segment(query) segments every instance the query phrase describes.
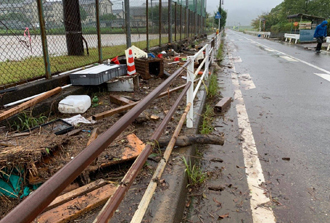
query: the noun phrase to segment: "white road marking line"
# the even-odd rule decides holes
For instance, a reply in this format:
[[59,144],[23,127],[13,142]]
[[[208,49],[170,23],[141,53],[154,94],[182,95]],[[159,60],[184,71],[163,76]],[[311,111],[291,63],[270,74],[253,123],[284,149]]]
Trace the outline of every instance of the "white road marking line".
[[250,75],[248,74],[243,74],[239,75],[239,79],[242,86],[243,85],[246,87],[243,89],[248,90],[255,89],[256,87]]
[[330,75],[329,74],[325,74],[313,73],[316,75],[330,82]]
[[298,61],[289,56],[279,56],[282,58],[288,60],[286,61],[294,62],[298,62]]
[[[236,108],[238,120],[238,125],[241,132],[242,130],[241,137],[244,139],[241,146],[243,153],[245,166],[245,170],[247,177],[247,181],[250,191],[251,197],[250,201],[252,213],[253,221],[255,223],[275,223],[276,221],[273,211],[270,207],[271,203],[270,199],[263,193],[265,192],[259,185],[265,182],[260,161],[258,157],[258,152],[255,143],[252,130],[242,95],[239,84],[238,77],[236,73],[232,73],[232,83],[234,87],[235,91]],[[233,67],[234,71],[236,69]]]
[[[289,55],[280,51],[273,49],[274,50],[274,51],[284,55],[287,55],[291,57],[292,58],[293,58],[299,62],[303,63],[307,65],[323,72],[327,74],[330,74],[330,71],[324,69],[314,65],[305,61],[299,59],[295,57]],[[259,46],[263,46],[264,48],[268,48],[272,49],[269,47],[265,45],[263,45],[253,40],[250,41]],[[244,37],[247,39],[249,38]]]

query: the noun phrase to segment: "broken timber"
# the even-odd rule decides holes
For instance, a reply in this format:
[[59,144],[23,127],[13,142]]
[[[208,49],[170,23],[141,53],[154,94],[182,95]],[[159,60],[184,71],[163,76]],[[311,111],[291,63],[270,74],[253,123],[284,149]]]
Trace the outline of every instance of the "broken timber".
[[[136,102],[119,107],[102,113],[97,114],[92,116],[93,118],[93,120],[99,120],[104,118],[130,109],[139,103],[139,102],[140,101]],[[172,92],[174,92],[178,90],[183,89],[186,85],[186,84],[172,89],[168,91],[162,93],[156,98],[160,98],[165,96]]]
[[110,101],[116,104],[121,105],[126,105],[132,103],[133,103],[135,102],[128,99],[118,95],[110,95]]
[[56,223],[68,222],[97,207],[105,203],[109,197],[113,195],[117,186],[110,184],[104,186],[85,194],[78,197],[52,209],[43,213],[36,218],[35,222],[39,222]]
[[59,196],[50,204],[48,206],[43,212],[47,211],[56,207],[73,199],[83,194],[85,194],[94,190],[107,184],[107,182],[102,179],[100,179],[91,183],[78,188]]
[[46,92],[43,94],[35,98],[21,104],[6,111],[0,114],[0,121],[1,121],[10,117],[26,109],[27,108],[31,107],[44,100],[60,92],[61,92],[62,88],[60,87],[58,87],[56,88]]
[[226,108],[230,106],[231,102],[231,97],[225,97],[215,105],[215,109],[220,112],[223,112]]
[[[224,143],[224,138],[218,135],[204,135],[198,134],[196,135],[180,136],[176,139],[175,146],[179,146],[182,147],[191,145],[196,144],[206,144],[223,145]],[[169,142],[171,138],[169,137],[165,138],[160,138],[158,142],[158,145],[161,147],[166,147]]]

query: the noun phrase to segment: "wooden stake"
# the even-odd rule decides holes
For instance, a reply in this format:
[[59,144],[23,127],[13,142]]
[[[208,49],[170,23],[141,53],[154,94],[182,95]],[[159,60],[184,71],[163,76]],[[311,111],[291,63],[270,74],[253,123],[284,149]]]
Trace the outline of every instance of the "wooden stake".
[[10,117],[26,109],[27,108],[31,107],[44,100],[60,92],[61,92],[62,88],[60,87],[58,87],[54,89],[46,92],[43,94],[35,98],[21,104],[6,111],[0,114],[0,121],[1,121]]

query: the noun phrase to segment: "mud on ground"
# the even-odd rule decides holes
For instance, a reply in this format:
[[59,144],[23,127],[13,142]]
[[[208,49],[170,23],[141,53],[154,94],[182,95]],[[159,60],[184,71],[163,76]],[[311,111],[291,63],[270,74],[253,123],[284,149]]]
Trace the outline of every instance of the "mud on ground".
[[[3,144],[0,148],[0,170],[9,174],[17,167],[22,168],[25,170],[22,174],[23,181],[21,187],[29,186],[32,191],[32,185],[38,185],[44,182],[75,157],[85,148],[93,129],[98,128],[101,134],[111,127],[117,120],[123,116],[124,112],[99,120],[94,124],[81,124],[75,126],[75,130],[81,130],[77,134],[70,136],[66,135],[56,135],[43,128],[38,128],[29,132],[29,135],[12,138],[6,137],[14,132],[2,132],[0,140]],[[167,96],[156,100],[147,108],[143,114],[123,132],[101,154],[96,161],[92,163],[82,175],[75,180],[80,186],[87,183],[92,179],[103,178],[114,180],[118,182],[128,169],[130,165],[123,164],[118,167],[121,169],[111,168],[107,168],[107,163],[120,163],[123,152],[128,145],[127,139],[127,135],[134,133],[145,145],[154,131],[166,115],[167,112],[180,94],[181,90],[171,93]],[[116,93],[105,92],[100,92],[90,95],[92,99],[95,95],[99,98],[98,106],[89,108],[82,116],[88,118],[94,115],[119,107],[120,106],[110,102],[110,94],[123,96],[135,101],[141,100],[155,88],[165,80],[154,76],[148,80],[144,80],[140,79],[140,90],[133,93],[115,92]],[[0,205],[0,219],[6,214],[22,200],[18,198],[8,198],[0,195],[1,200]],[[164,135],[171,135],[173,132],[185,108],[185,97],[176,112],[164,131]],[[167,64],[174,59],[165,59],[164,64],[165,70],[171,74],[182,65],[177,64]],[[72,117],[72,114],[61,114],[56,112],[47,118],[48,122],[54,120]],[[186,80],[181,77],[186,75],[185,70],[171,85],[169,89],[185,84]],[[148,175],[148,165],[142,171],[141,177]],[[154,157],[155,161],[160,157],[159,151],[157,150]],[[160,118],[156,120],[150,118],[151,114]]]

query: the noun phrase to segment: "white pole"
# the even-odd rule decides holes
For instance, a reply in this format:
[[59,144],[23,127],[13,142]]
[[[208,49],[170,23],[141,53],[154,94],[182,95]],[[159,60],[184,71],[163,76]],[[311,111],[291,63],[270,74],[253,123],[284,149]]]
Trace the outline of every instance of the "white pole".
[[211,55],[208,54],[210,54],[210,50],[211,46],[209,43],[208,46],[207,46],[205,54],[207,58],[205,64],[206,75],[205,80],[209,79],[208,78],[209,66],[210,61],[209,63],[209,59]]
[[[191,102],[191,107],[188,113],[187,120],[186,124],[187,128],[193,128],[193,103],[194,97],[193,99],[194,89],[193,89],[194,87],[192,83],[191,85],[187,92],[187,106],[189,102],[190,104]],[[194,56],[189,56],[187,57],[189,64],[187,67],[187,83],[189,82],[193,83],[194,81]]]

